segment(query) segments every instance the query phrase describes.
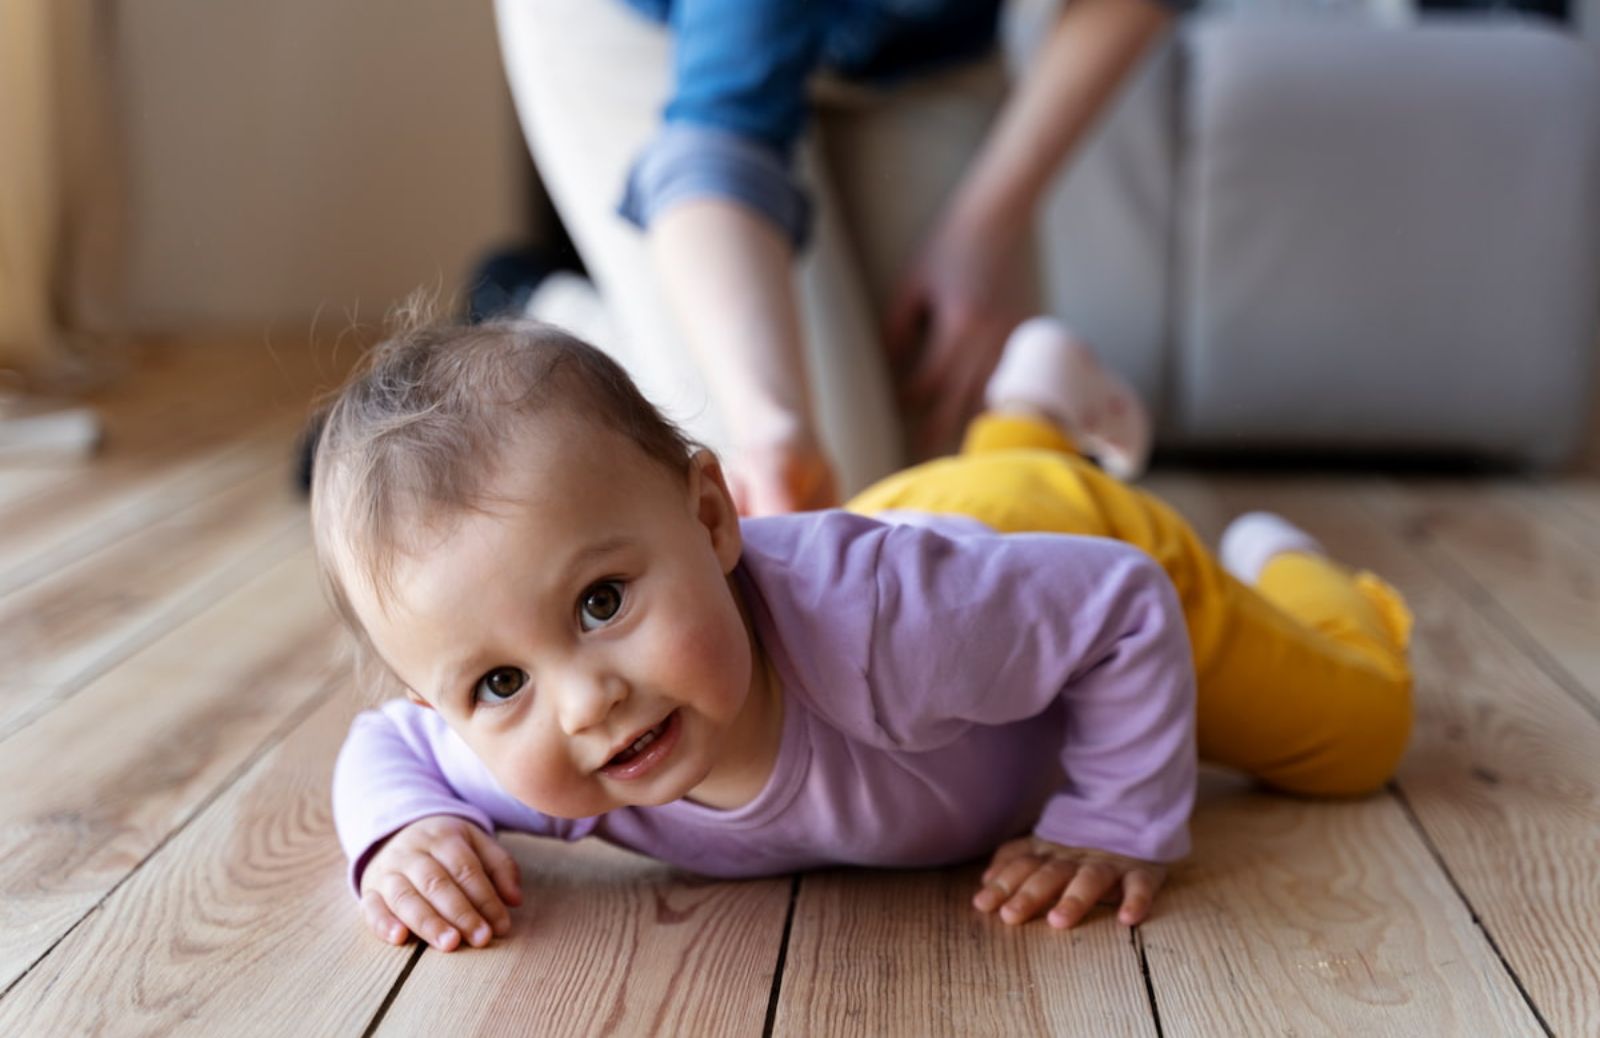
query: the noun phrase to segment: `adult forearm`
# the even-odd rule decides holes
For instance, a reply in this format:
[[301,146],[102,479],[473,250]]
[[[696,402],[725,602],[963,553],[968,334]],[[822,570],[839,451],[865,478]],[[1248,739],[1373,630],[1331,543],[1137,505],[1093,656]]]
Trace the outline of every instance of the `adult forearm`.
[[737,446],[748,447],[788,442],[812,435],[812,412],[794,279],[792,246],[772,222],[735,203],[714,197],[680,202],[658,215],[650,227],[650,243],[656,267],[679,323],[703,371]]
[[1017,88],[1013,91],[953,202],[952,217],[980,226],[1020,233],[1025,232],[1048,185],[1150,44],[1169,26],[1173,15],[1153,0],[1069,0]]

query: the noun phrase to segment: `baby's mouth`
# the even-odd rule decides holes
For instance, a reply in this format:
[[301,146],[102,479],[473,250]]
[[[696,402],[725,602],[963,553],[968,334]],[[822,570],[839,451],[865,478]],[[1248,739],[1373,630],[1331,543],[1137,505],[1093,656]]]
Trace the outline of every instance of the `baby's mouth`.
[[606,770],[623,766],[636,759],[665,734],[676,715],[675,710],[654,727],[642,733],[630,744],[614,755],[607,761],[602,770]]

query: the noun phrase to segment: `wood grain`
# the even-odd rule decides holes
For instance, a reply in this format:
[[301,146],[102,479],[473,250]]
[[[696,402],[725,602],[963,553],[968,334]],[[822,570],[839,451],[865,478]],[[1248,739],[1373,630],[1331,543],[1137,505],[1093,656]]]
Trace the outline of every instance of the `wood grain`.
[[1589,540],[1550,510],[1549,503],[1519,483],[1439,481],[1408,485],[1387,481],[1366,497],[1389,527],[1404,531],[1408,541],[1446,564],[1444,573],[1465,576],[1457,588],[1503,630],[1524,635],[1575,680],[1568,686],[1600,712],[1600,530]]
[[9,508],[16,502],[75,481],[82,481],[90,470],[88,465],[78,461],[55,461],[50,463],[20,464],[10,464],[0,467],[0,509]]
[[693,879],[653,861],[597,843],[568,846],[522,837],[507,840],[524,872],[525,905],[513,912],[513,934],[486,949],[424,954],[381,1023],[378,1034],[731,1035],[761,1033],[791,889],[787,878],[724,883]]
[[26,969],[227,781],[324,684],[340,660],[342,646],[315,580],[309,551],[303,550],[121,664],[27,728],[0,743],[0,935],[0,990]]
[[359,1035],[372,1019],[411,955],[372,938],[357,921],[355,902],[343,880],[343,858],[333,833],[327,789],[332,762],[355,708],[341,681],[314,690],[324,704],[113,893],[0,1002],[0,1035],[78,1034],[239,1036],[302,1033]]
[[1543,483],[1535,483],[1524,488],[1524,498],[1532,502],[1548,520],[1560,525],[1593,547],[1595,536],[1600,536],[1600,479],[1562,479]]
[[1381,487],[1367,480],[1342,484],[1315,480],[1234,481],[1202,491],[1224,504],[1213,511],[1262,506],[1284,514],[1320,538],[1336,557],[1373,569],[1398,586],[1418,618],[1413,650],[1418,714],[1410,749],[1400,769],[1399,788],[1452,877],[1545,1020],[1559,1034],[1593,1034],[1600,1020],[1600,723],[1512,640],[1438,569],[1451,563],[1426,547],[1426,533],[1385,523]]
[[258,473],[287,453],[286,439],[295,422],[280,418],[247,438],[228,440],[152,469],[137,461],[108,460],[94,469],[95,476],[37,495],[0,511],[0,594],[12,593],[108,546],[180,510]]
[[1155,1032],[1137,952],[1129,932],[1102,909],[1073,931],[1059,932],[1040,922],[1013,928],[969,907],[983,868],[981,864],[958,869],[914,872],[836,871],[807,876],[801,881],[774,1035],[887,1036],[1077,1034],[1154,1036]]
[[1360,801],[1313,803],[1255,791],[1243,778],[1212,774],[1205,783],[1194,826],[1195,851],[1165,897],[1159,915],[1141,929],[1164,1035],[1225,1037],[1246,1034],[1472,1035],[1539,1035],[1542,1030],[1394,799],[1384,795]]
[[239,344],[189,343],[153,345],[130,376],[89,400],[103,417],[106,433],[102,454],[81,469],[81,479],[42,481],[37,490],[8,501],[0,513],[0,593],[17,589],[232,483],[288,461],[317,390],[338,382],[360,350],[305,343],[277,346],[261,341]]
[[195,614],[304,543],[304,504],[291,490],[286,456],[263,470],[188,507],[179,507],[143,528],[0,599],[0,656],[9,662],[0,679],[0,740],[134,651]]
[[1544,496],[1588,524],[1590,531],[1600,528],[1600,479],[1562,481],[1549,488]]

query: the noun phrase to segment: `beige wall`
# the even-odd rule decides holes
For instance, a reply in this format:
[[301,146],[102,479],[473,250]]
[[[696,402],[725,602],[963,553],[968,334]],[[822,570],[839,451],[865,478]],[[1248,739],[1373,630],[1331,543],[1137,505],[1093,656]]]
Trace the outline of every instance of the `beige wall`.
[[521,148],[497,52],[490,3],[478,0],[141,0],[115,8],[131,175],[132,234],[129,315],[135,328],[161,330],[270,323],[287,331],[319,312],[339,323],[357,306],[365,319],[424,282],[455,291],[480,250],[519,232],[522,221]]

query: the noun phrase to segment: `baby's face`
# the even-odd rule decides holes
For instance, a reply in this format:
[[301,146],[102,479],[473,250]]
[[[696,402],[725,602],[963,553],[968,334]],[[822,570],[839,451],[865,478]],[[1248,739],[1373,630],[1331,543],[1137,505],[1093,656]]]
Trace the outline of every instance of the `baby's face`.
[[560,817],[586,817],[621,806],[662,804],[704,788],[724,796],[730,775],[751,781],[747,747],[768,692],[753,661],[752,637],[727,577],[740,555],[737,519],[720,473],[708,454],[697,458],[687,485],[617,433],[562,412],[535,418],[531,435],[505,448],[504,463],[490,488],[490,512],[466,512],[437,540],[398,562],[394,594],[382,609],[370,594],[352,586],[352,602],[375,648],[418,703],[437,710],[511,794],[538,811]]

